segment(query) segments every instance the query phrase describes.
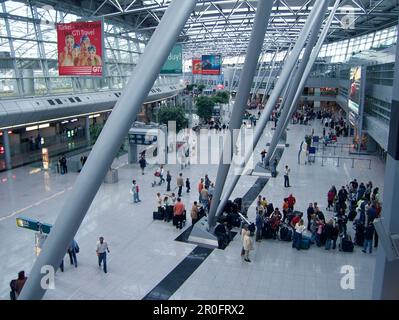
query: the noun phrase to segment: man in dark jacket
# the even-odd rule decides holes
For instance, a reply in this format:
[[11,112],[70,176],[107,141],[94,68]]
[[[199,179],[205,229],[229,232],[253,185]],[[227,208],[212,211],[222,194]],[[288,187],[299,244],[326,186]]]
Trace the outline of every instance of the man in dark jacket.
[[167,190],[166,190],[167,192],[171,190],[170,183],[172,179],[172,177],[170,173],[170,171],[167,171],[166,179],[167,185]]
[[309,206],[307,210],[307,215],[308,223],[307,228],[310,232],[311,221],[311,218],[315,211],[314,212],[313,204],[311,203],[309,203]]
[[365,237],[364,244],[362,252],[366,253],[367,252],[367,248],[369,248],[369,252],[371,255],[372,251],[372,244],[374,232],[375,230],[374,225],[371,221],[367,226],[365,230]]
[[340,207],[344,207],[345,205],[345,203],[348,197],[348,193],[344,186],[343,185],[341,189],[338,193],[338,198],[340,206]]

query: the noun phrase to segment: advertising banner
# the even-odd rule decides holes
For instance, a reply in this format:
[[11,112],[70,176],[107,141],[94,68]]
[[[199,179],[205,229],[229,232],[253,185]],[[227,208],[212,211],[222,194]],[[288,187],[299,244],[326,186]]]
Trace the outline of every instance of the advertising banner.
[[58,58],[59,72],[59,76],[102,76],[103,60],[102,56],[103,52],[102,25],[101,21],[95,21],[91,22],[82,22],[60,23],[56,25],[57,33]]
[[192,62],[192,74],[202,74],[202,60],[200,59],[193,59]]
[[220,75],[221,69],[221,56],[219,55],[202,55],[202,74],[205,75]]
[[182,46],[180,45],[175,45],[173,48],[160,72],[162,74],[182,74]]
[[362,91],[361,84],[361,68],[360,66],[358,67],[352,67],[350,70],[350,75],[351,85],[349,91],[349,98],[348,105],[351,110],[356,113],[358,113],[358,111],[360,103],[361,89]]

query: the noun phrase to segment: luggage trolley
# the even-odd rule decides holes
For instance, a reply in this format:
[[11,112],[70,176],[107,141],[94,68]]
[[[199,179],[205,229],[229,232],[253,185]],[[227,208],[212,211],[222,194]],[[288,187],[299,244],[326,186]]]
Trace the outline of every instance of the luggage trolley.
[[313,162],[314,164],[315,161],[316,147],[309,147],[308,162],[311,163]]
[[319,148],[319,144],[320,138],[319,136],[313,136],[313,146],[317,149]]

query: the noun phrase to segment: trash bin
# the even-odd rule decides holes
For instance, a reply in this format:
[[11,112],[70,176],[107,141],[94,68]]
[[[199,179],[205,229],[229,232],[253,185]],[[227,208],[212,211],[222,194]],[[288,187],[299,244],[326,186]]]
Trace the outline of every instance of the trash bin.
[[116,169],[111,169],[113,168],[109,169],[105,177],[104,182],[105,183],[111,184],[119,182],[118,181],[118,170]]

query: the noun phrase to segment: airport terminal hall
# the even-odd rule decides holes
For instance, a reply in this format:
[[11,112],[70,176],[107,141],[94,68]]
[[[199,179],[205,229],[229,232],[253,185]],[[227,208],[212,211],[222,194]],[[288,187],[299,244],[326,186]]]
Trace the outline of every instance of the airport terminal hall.
[[389,0],[0,0],[0,274],[0,300],[74,300],[129,300],[133,303],[156,303],[151,315],[185,317],[196,312],[182,305],[198,300],[196,315],[249,315],[245,304],[260,301],[399,300],[399,138],[399,0]]

